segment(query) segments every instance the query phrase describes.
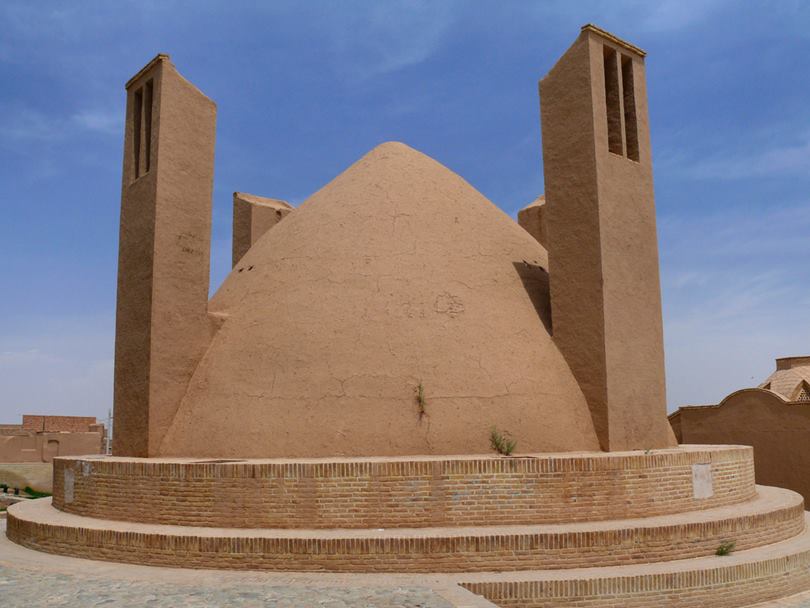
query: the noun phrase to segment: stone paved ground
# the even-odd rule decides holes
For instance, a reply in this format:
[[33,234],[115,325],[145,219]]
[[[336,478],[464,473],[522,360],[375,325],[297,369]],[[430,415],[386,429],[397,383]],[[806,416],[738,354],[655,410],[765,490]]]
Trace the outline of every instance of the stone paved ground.
[[10,542],[5,535],[5,520],[0,520],[0,608],[89,607],[121,608],[125,607],[174,608],[228,607],[239,608],[267,607],[284,608],[494,608],[493,604],[441,578],[432,576],[301,574],[254,572],[227,572],[149,567],[79,559],[46,554],[26,549]]
[[129,607],[133,606],[160,607],[207,608],[213,606],[298,608],[306,606],[325,608],[369,607],[384,608],[452,608],[452,604],[429,589],[416,587],[314,587],[265,585],[256,583],[244,584],[218,584],[214,575],[208,584],[191,586],[166,584],[155,584],[145,581],[99,579],[85,576],[54,573],[34,573],[0,566],[0,594],[3,606],[50,607]]
[[810,608],[810,592],[797,595],[781,600],[759,604],[750,608]]

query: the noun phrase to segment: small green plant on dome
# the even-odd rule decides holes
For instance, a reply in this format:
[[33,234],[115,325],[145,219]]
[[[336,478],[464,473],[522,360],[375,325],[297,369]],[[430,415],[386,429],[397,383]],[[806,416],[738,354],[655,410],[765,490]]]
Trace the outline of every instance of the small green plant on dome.
[[426,414],[426,401],[423,383],[422,384],[421,380],[415,388],[415,400],[418,410],[420,421],[423,416],[427,415]]
[[513,452],[516,446],[517,442],[508,431],[500,432],[494,425],[490,430],[490,444],[493,450],[502,455],[506,456],[510,456]]
[[720,544],[716,550],[715,555],[720,556],[729,556],[734,549],[736,544],[735,541],[728,541]]

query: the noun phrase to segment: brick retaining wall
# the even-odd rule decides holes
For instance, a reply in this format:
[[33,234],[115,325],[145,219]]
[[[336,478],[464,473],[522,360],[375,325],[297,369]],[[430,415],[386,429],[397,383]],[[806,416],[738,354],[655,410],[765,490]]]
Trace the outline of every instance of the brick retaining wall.
[[271,531],[247,530],[241,535],[220,529],[204,534],[203,529],[107,522],[68,516],[46,505],[27,505],[27,510],[11,509],[7,530],[10,539],[32,549],[78,557],[163,566],[250,570],[356,572],[492,572],[616,566],[631,563],[649,563],[713,555],[719,543],[734,540],[739,551],[790,539],[804,531],[805,522],[802,498],[792,493],[793,503],[752,515],[735,515],[732,507],[725,519],[667,524],[649,522],[647,526],[595,529],[587,531],[558,529],[535,531],[505,527],[465,528],[462,533],[452,533],[453,528],[433,529],[427,534],[399,534],[396,529],[355,535],[334,531],[284,535]]
[[774,557],[755,562],[693,571],[653,574],[641,572],[637,575],[618,578],[590,578],[542,581],[518,581],[461,583],[463,587],[490,600],[502,608],[621,608],[737,608],[788,596],[807,590],[810,586],[810,550],[791,555]]
[[[651,452],[599,453],[504,458],[482,457],[437,457],[433,458],[221,462],[124,458],[57,458],[54,471],[54,506],[69,513],[104,519],[192,526],[258,528],[378,528],[562,523],[653,516],[739,503],[755,497],[752,449],[738,446],[706,447],[655,451]],[[712,496],[695,499],[692,466],[696,464],[711,464]]]

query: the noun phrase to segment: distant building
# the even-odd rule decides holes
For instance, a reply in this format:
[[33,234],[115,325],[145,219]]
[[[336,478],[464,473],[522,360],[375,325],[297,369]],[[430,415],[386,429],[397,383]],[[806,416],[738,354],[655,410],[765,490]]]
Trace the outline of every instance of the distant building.
[[756,479],[759,484],[786,487],[802,494],[810,502],[810,440],[810,356],[799,356],[776,359],[776,370],[756,388],[745,388],[732,393],[716,405],[683,406],[668,417],[680,444],[740,444],[754,446]]
[[105,451],[106,430],[103,424],[97,422],[95,417],[31,415],[25,414],[21,424],[0,424],[0,463],[49,463],[57,456],[99,454]]

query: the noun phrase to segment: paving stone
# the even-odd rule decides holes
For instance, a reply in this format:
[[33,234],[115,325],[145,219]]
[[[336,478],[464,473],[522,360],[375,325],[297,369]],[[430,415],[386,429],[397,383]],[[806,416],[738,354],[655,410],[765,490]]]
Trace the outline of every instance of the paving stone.
[[61,606],[127,607],[136,606],[191,608],[217,606],[244,608],[272,606],[283,608],[317,607],[322,608],[453,608],[451,604],[430,589],[417,587],[310,587],[295,585],[271,585],[236,583],[217,584],[215,580],[205,587],[170,584],[157,584],[147,581],[102,579],[90,576],[68,575],[46,572],[39,573],[0,566],[0,588],[4,589],[3,607],[24,606],[31,608]]
[[758,604],[749,608],[810,608],[810,592],[806,592],[779,600]]

